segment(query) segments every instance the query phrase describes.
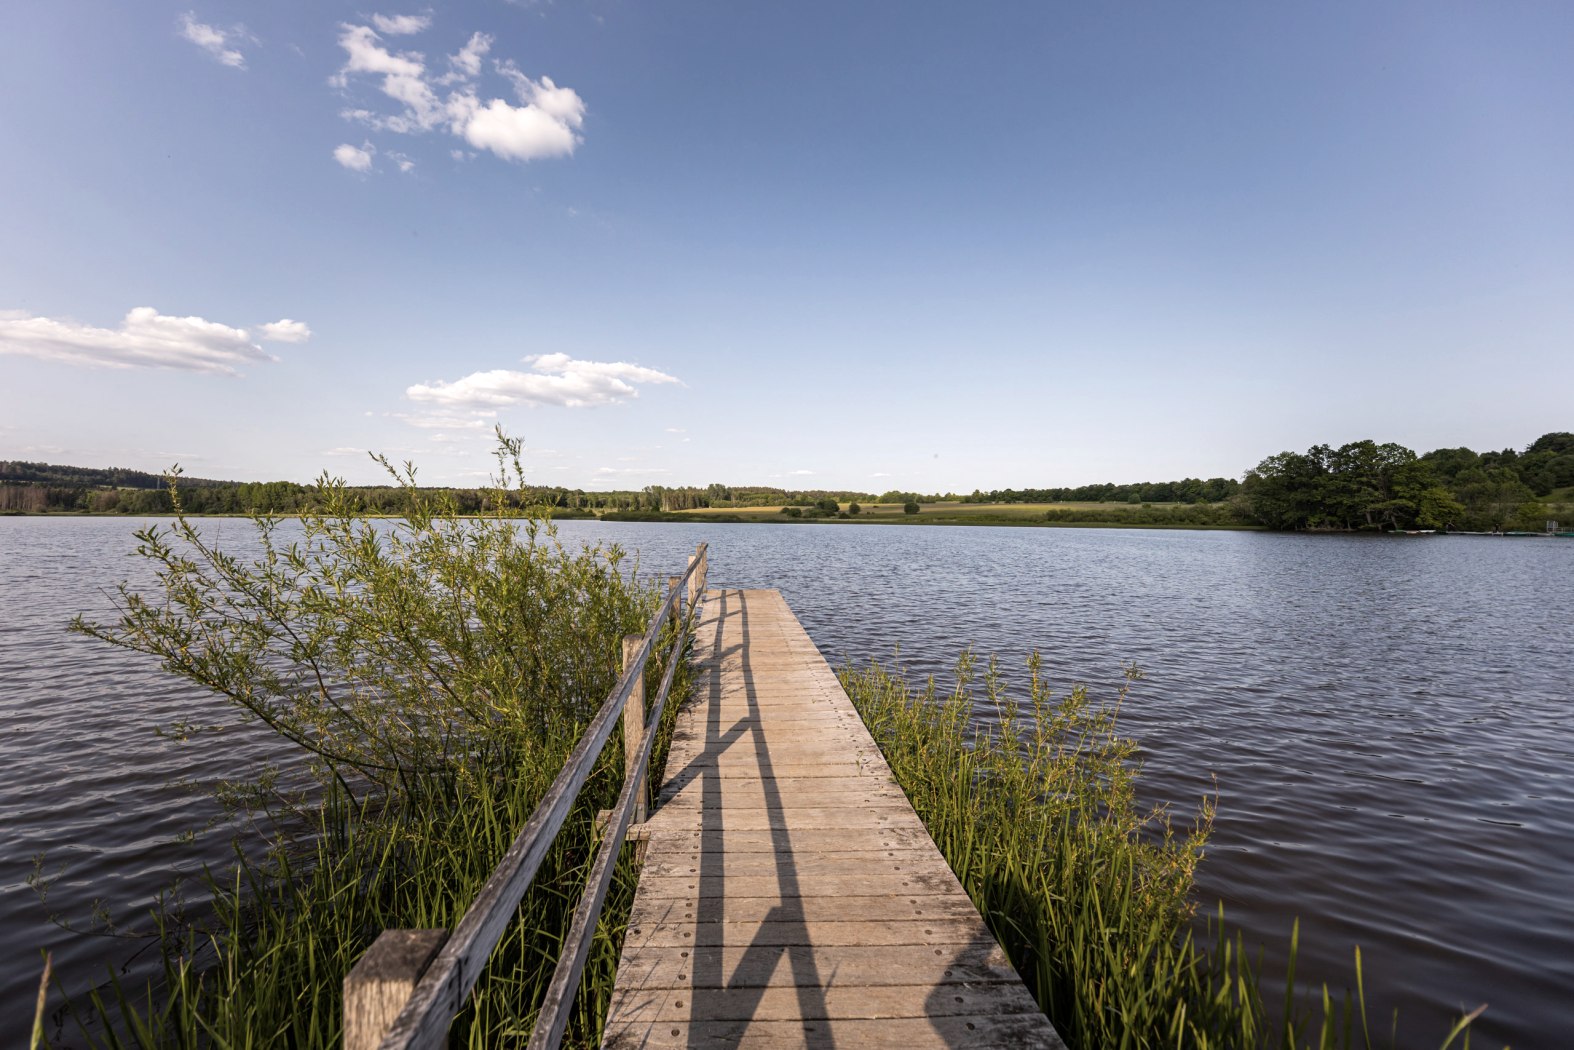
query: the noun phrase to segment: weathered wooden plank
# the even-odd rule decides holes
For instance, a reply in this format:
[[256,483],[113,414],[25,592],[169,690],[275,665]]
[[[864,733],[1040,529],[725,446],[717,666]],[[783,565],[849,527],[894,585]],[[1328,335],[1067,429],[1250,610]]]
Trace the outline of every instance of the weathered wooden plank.
[[765,746],[757,745],[750,739],[724,747],[707,748],[689,753],[679,751],[669,758],[669,765],[675,762],[704,764],[714,764],[719,761],[747,761],[759,764],[775,764],[795,761],[824,761],[830,759],[861,758],[872,763],[878,758],[883,766],[883,759],[874,743],[851,738],[838,741],[838,746],[832,747],[812,737],[801,739],[791,739],[784,737]]
[[[676,832],[662,831],[648,838],[647,857],[652,861],[668,856],[698,856],[702,853],[723,853],[728,856],[756,853],[774,853],[780,850],[780,836],[769,830],[724,829],[720,834],[707,833],[696,827],[692,831]],[[805,853],[874,851],[881,852],[890,849],[910,849],[929,845],[928,833],[918,825],[885,828],[879,835],[870,835],[864,830],[843,828],[799,829],[792,833],[791,848]]]
[[[861,764],[855,760],[783,763],[774,761],[769,764],[771,773],[777,777],[843,777],[860,775],[867,772],[884,775],[884,768],[872,769],[868,763]],[[710,776],[722,779],[762,779],[759,763],[727,762],[686,766],[682,771],[675,771],[669,785],[686,783],[702,776]]]
[[740,778],[732,778],[690,788],[671,795],[663,794],[658,801],[659,806],[689,809],[705,808],[729,810],[740,805],[755,805],[771,811],[788,810],[879,807],[884,804],[895,810],[897,803],[906,801],[906,796],[897,788],[873,782],[861,789],[855,797],[848,797],[848,792],[822,788],[801,788],[795,791],[777,792]]
[[[746,812],[727,812],[725,828],[717,817],[713,833],[736,830],[861,828],[876,833],[890,827],[922,827],[909,808],[905,813],[894,803],[861,805],[854,807],[819,807],[804,809],[757,809]],[[671,817],[690,815],[705,811],[692,809],[687,812],[674,812]]]
[[774,854],[761,852],[737,854],[708,853],[703,855],[647,857],[642,877],[679,877],[711,870],[723,869],[727,878],[746,876],[785,874],[800,879],[809,875],[856,875],[863,878],[884,878],[898,872],[943,874],[950,870],[932,850],[913,849],[901,851],[819,852],[799,851],[788,848]]
[[[645,929],[649,924],[664,923],[682,929],[695,929],[698,923],[717,922],[764,923],[780,915],[781,898],[775,896],[762,898],[735,896],[701,899],[696,892],[686,896],[669,898],[641,895],[636,898],[631,915],[630,926]],[[930,894],[905,897],[863,897],[857,901],[856,916],[871,921],[914,921],[917,929],[926,929],[934,921],[971,917],[982,924],[976,909],[965,896]],[[849,914],[847,902],[838,899],[809,897],[795,900],[794,909],[804,923],[830,922],[846,919]]]
[[793,766],[806,765],[822,765],[834,761],[862,762],[861,769],[884,771],[884,762],[876,762],[880,757],[877,749],[872,746],[849,746],[834,753],[824,749],[798,746],[774,748],[762,758],[755,750],[701,753],[691,757],[675,754],[668,756],[668,767],[674,775],[688,774],[709,768],[749,768],[761,773],[783,771]]
[[[713,921],[681,924],[657,922],[630,925],[625,943],[640,951],[646,947],[673,947],[681,950],[717,947],[804,945],[821,947],[849,945],[902,945],[924,947],[967,944],[989,933],[977,916],[934,919],[923,925],[912,923],[910,914],[897,919],[878,921],[761,921],[758,915],[751,921]],[[764,917],[780,910],[775,904]]]
[[[811,789],[818,791],[834,791],[857,797],[872,789],[900,791],[893,776],[883,771],[845,773],[835,778],[820,777],[806,778],[774,771],[762,774],[754,784],[757,791],[790,792]],[[662,794],[686,793],[708,786],[702,777],[684,777],[680,774],[663,787]],[[716,785],[729,791],[739,791],[740,785]]]
[[[658,897],[676,897],[696,894],[701,897],[720,897],[730,894],[758,897],[777,896],[783,899],[819,896],[849,898],[904,896],[914,898],[926,895],[961,892],[953,874],[931,871],[899,872],[877,880],[865,875],[854,875],[806,873],[785,880],[781,874],[764,875],[710,875],[705,873],[683,876],[652,875],[648,880],[642,875],[641,890]],[[850,901],[845,907],[851,909],[858,906]]]
[[773,708],[767,702],[729,705],[711,711],[695,712],[693,716],[675,722],[674,740],[686,744],[703,740],[707,745],[722,746],[747,740],[768,728],[775,730],[797,728],[812,730],[829,726],[856,733],[863,727],[851,724],[854,716],[841,711],[824,708]]
[[894,1019],[986,1014],[1037,1014],[1037,1006],[1019,982],[988,982],[971,988],[955,985],[936,986],[926,982],[911,985],[851,986],[837,982],[806,996],[794,987],[775,987],[740,990],[694,989],[623,989],[614,992],[612,1008],[628,1023],[646,1022],[687,1023],[724,1020],[759,1021],[847,1019]]
[[[992,937],[986,943],[907,948],[893,952],[888,946],[823,946],[817,945],[723,946],[685,956],[681,952],[652,951],[625,958],[620,965],[617,982],[628,988],[727,989],[804,986],[807,974],[819,975],[824,981],[833,973],[838,987],[874,987],[888,985],[956,985],[976,983],[1009,982],[1020,984],[1020,978]],[[955,989],[955,997],[966,998],[964,989]]]
[[698,1050],[746,1047],[756,1050],[800,1050],[805,1047],[856,1047],[874,1050],[920,1050],[931,1047],[1019,1047],[1028,1050],[1064,1050],[1064,1045],[1041,1016],[984,1014],[969,1016],[886,1019],[840,1019],[824,1022],[807,1022],[799,1020],[711,1021],[693,1024],[653,1023],[636,1029],[632,1026],[609,1031],[603,1046],[609,1050],[627,1050],[634,1047]]

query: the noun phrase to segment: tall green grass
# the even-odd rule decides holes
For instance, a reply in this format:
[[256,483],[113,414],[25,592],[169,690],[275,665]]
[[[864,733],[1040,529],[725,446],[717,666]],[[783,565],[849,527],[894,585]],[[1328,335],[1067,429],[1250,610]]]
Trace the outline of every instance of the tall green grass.
[[[1354,991],[1338,995],[1296,985],[1293,938],[1286,988],[1265,988],[1240,936],[1230,937],[1221,911],[1208,924],[1208,944],[1197,940],[1193,878],[1214,819],[1210,799],[1182,819],[1138,803],[1136,744],[1118,732],[1118,713],[1130,682],[1111,705],[1096,704],[1083,685],[1057,697],[1043,678],[1037,653],[1029,659],[1026,698],[1011,696],[993,660],[981,673],[972,655],[962,655],[951,692],[941,695],[932,679],[916,688],[898,671],[878,664],[840,672],[846,689],[925,825],[1046,1014],[1072,1048],[1326,1048],[1389,1045],[1367,1022],[1358,953]],[[1469,1030],[1467,1017],[1443,1038],[1445,1048]]]
[[[259,554],[245,559],[217,548],[186,518],[138,533],[139,551],[157,567],[161,589],[145,595],[122,588],[118,622],[76,624],[85,635],[159,658],[167,669],[206,687],[274,730],[297,751],[296,790],[285,793],[272,772],[225,792],[254,833],[239,840],[233,865],[209,869],[186,899],[169,898],[151,911],[161,970],[150,982],[101,982],[55,971],[76,1028],[55,1041],[109,1047],[328,1048],[341,1040],[343,978],[384,928],[453,928],[559,772],[584,726],[620,676],[622,636],[644,631],[661,592],[628,569],[618,548],[565,549],[542,517],[517,517],[517,496],[500,480],[486,516],[461,516],[449,498],[417,489],[409,467],[393,475],[407,491],[410,515],[393,523],[367,520],[344,483],[324,477],[317,496],[326,514],[301,520],[302,539],[286,540],[273,518],[256,518]],[[621,739],[616,735],[601,757],[511,924],[450,1033],[451,1045],[489,1047],[526,1039],[548,985],[596,848],[595,812],[614,804],[622,781]],[[626,851],[599,923],[565,1045],[598,1046],[636,877]],[[673,718],[690,681],[681,663],[656,745],[650,782],[658,785]],[[500,472],[522,489],[517,443],[501,439]],[[659,683],[665,656],[647,662],[647,689]],[[667,623],[658,652],[668,653],[682,629]]]
[[[213,918],[199,925],[183,924],[161,911],[162,978],[136,989],[113,982],[79,995],[71,1011],[81,1021],[72,1039],[108,1047],[330,1048],[341,1041],[342,979],[384,928],[452,928],[531,813],[559,768],[542,755],[542,761],[517,768],[515,777],[486,778],[455,798],[399,799],[373,813],[330,801],[315,812],[310,836],[296,835],[259,861],[240,854],[232,870],[208,875],[203,888]],[[492,1047],[527,1038],[555,966],[596,845],[595,812],[614,803],[621,784],[622,756],[615,741],[598,765],[450,1035],[451,1046]],[[598,1046],[638,873],[626,848],[595,935],[564,1045]]]

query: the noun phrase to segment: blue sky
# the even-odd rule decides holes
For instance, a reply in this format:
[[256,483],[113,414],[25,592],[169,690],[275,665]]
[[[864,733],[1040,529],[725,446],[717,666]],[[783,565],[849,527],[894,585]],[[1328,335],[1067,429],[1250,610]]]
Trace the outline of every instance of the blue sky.
[[532,481],[590,488],[712,483],[924,491],[1237,475],[1271,452],[1370,437],[1416,447],[1519,445],[1574,423],[1574,6],[1566,3],[1064,4],[489,2],[373,7],[328,3],[11,4],[0,15],[0,457],[161,470],[177,460],[193,476],[309,479],[321,469],[373,481],[363,449],[415,460],[429,482],[470,482],[487,470],[493,422],[525,438]]

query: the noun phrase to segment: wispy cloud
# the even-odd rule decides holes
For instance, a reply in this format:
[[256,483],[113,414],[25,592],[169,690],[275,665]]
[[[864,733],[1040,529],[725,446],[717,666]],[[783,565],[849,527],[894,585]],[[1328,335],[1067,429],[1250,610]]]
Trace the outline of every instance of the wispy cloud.
[[[30,315],[23,311],[0,311],[0,354],[13,354],[70,364],[120,368],[160,368],[236,375],[239,364],[277,360],[254,342],[248,330],[194,317],[165,316],[150,306],[131,309],[117,329],[102,328],[71,321]],[[265,330],[283,325],[286,331],[308,332],[304,323],[285,320],[261,326]]]
[[431,17],[427,15],[405,15],[387,16],[380,14],[373,14],[370,19],[378,32],[387,35],[408,35],[423,31],[431,26]]
[[625,362],[599,362],[575,360],[562,353],[530,356],[523,360],[532,366],[533,372],[502,369],[476,372],[451,382],[438,381],[410,386],[405,393],[410,400],[431,403],[450,410],[469,411],[493,410],[518,405],[537,405],[575,408],[611,404],[638,397],[637,384],[659,384],[678,383],[679,379],[657,370]]
[[511,85],[514,99],[482,96],[477,82],[494,41],[488,34],[474,32],[458,51],[447,56],[447,71],[439,74],[429,69],[424,52],[409,50],[393,51],[385,44],[383,36],[415,34],[430,27],[429,16],[372,16],[370,25],[342,24],[338,42],[346,55],[345,63],[329,82],[347,93],[365,77],[374,81],[380,94],[393,103],[393,110],[351,106],[341,115],[376,130],[405,134],[446,131],[477,149],[519,162],[572,154],[579,143],[586,107],[579,95],[570,88],[557,86],[550,77],[530,78],[510,60],[494,61],[494,71]]
[[337,146],[333,151],[333,157],[341,165],[350,170],[364,173],[371,169],[375,148],[369,142],[360,147],[356,147],[348,143]]
[[237,45],[256,42],[256,38],[240,25],[223,29],[197,21],[193,12],[186,12],[179,20],[179,33],[182,38],[194,44],[223,65],[242,70],[246,69],[246,58]]
[[305,342],[311,338],[310,328],[306,323],[285,318],[275,322],[266,323],[258,326],[261,339],[268,341],[297,344]]

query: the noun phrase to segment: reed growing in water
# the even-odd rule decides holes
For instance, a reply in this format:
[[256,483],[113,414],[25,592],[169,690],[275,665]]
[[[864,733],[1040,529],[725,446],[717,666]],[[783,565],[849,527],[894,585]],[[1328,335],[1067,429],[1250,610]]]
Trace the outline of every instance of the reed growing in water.
[[[840,679],[929,832],[1044,1011],[1073,1050],[1248,1047],[1323,1048],[1389,1046],[1395,1035],[1378,1042],[1367,1023],[1358,951],[1354,993],[1309,995],[1295,984],[1293,937],[1287,986],[1279,995],[1264,988],[1239,936],[1229,937],[1221,913],[1207,927],[1211,944],[1198,943],[1192,883],[1214,816],[1209,799],[1179,827],[1168,812],[1138,803],[1136,744],[1118,733],[1118,713],[1136,669],[1113,704],[1096,704],[1083,685],[1057,697],[1043,678],[1037,653],[1029,657],[1026,698],[1011,697],[993,660],[981,672],[972,654],[962,655],[951,692],[942,695],[932,679],[916,688],[897,670],[877,664],[841,670]],[[1469,1035],[1467,1016],[1445,1036],[1443,1047]]]
[[[161,589],[149,597],[121,587],[118,622],[75,624],[86,635],[159,658],[166,669],[211,689],[292,744],[300,762],[227,789],[225,796],[262,834],[239,844],[233,867],[206,873],[192,903],[166,899],[153,913],[163,977],[133,988],[116,978],[67,1000],[84,1042],[112,1047],[332,1047],[340,1042],[342,978],[383,928],[452,928],[562,767],[581,730],[620,677],[622,636],[644,631],[661,592],[624,568],[618,547],[565,549],[542,516],[519,512],[519,444],[500,436],[499,478],[482,516],[461,516],[447,495],[417,489],[412,469],[389,469],[406,493],[407,516],[391,523],[366,519],[344,483],[325,477],[318,484],[323,514],[302,519],[300,537],[289,541],[275,518],[256,517],[259,555],[247,559],[220,550],[186,518],[138,533],[140,552],[157,566]],[[613,737],[450,1036],[456,1045],[493,1046],[528,1036],[595,850],[594,813],[615,803],[622,777],[621,742]],[[635,880],[631,858],[624,856],[596,934],[566,1044],[598,1045]],[[681,667],[653,755],[651,783],[659,783],[673,716],[689,683]],[[655,657],[645,669],[652,689],[663,668]]]

